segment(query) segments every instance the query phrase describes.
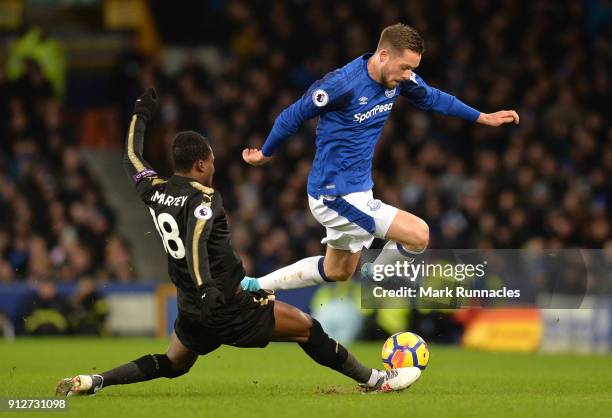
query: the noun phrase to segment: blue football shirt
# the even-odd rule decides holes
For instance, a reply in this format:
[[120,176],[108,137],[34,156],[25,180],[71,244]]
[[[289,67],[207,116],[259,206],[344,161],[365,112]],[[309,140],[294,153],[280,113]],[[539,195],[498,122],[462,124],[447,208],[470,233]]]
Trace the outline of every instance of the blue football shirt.
[[368,53],[333,71],[311,85],[304,95],[279,115],[262,148],[264,156],[271,156],[281,142],[296,132],[304,121],[319,116],[316,132],[316,154],[309,176],[307,188],[308,194],[315,198],[324,195],[338,196],[372,189],[373,183],[371,172],[374,149],[380,137],[384,125],[398,97],[403,96],[414,106],[422,110],[432,111],[473,121],[478,119],[480,112],[468,106],[455,97],[428,85],[414,72],[409,80],[403,81],[397,88],[388,89],[371,78],[367,70],[367,63],[372,54]]

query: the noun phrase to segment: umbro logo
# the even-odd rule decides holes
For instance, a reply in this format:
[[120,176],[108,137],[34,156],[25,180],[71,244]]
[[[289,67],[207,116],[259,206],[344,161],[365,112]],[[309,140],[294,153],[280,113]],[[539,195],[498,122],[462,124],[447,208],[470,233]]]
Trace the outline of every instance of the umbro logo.
[[363,96],[358,99],[360,105],[366,105],[368,101],[368,97]]

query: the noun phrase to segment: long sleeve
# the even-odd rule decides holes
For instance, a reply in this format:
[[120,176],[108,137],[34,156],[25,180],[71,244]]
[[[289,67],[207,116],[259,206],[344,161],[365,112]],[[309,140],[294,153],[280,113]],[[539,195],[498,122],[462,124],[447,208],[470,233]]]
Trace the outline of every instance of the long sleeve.
[[343,74],[339,69],[328,74],[320,80],[313,83],[302,97],[291,105],[282,111],[280,115],[276,118],[274,125],[269,134],[262,148],[262,153],[269,158],[276,150],[281,142],[297,132],[300,127],[305,121],[329,111],[333,110],[351,94],[350,83],[347,83]]
[[432,87],[428,86],[422,78],[413,72],[411,79],[400,83],[400,93],[414,106],[422,110],[428,111],[432,111],[446,115],[459,117],[474,122],[478,119],[480,112],[464,103],[454,96]]
[[301,98],[283,111],[281,113],[276,119],[274,124],[262,148],[262,153],[267,157],[271,156],[282,142],[293,134],[295,134],[303,122],[313,117],[303,106],[303,98]]
[[143,157],[144,134],[146,127],[146,119],[140,115],[133,115],[130,124],[126,140],[123,161],[124,168],[128,176],[134,184],[141,198],[149,192],[154,185],[165,181],[158,176],[151,166]]
[[189,272],[195,283],[198,288],[215,286],[215,282],[211,276],[210,269],[210,261],[208,251],[208,241],[210,237],[214,222],[215,217],[221,209],[221,204],[219,200],[215,198],[214,189],[207,189],[210,191],[199,196],[192,198],[188,208],[188,216],[186,236],[186,255]]

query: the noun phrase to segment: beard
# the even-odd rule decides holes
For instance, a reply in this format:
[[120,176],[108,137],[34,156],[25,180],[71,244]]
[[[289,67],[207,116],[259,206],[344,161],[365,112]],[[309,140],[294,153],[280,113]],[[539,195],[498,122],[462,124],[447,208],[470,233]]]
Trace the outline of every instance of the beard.
[[381,69],[381,77],[382,85],[387,89],[391,89],[395,88],[399,85],[399,81],[394,80],[389,78],[383,69],[382,71]]
[[385,88],[390,90],[396,88],[399,84],[399,82],[394,80],[390,80],[384,79],[383,85]]

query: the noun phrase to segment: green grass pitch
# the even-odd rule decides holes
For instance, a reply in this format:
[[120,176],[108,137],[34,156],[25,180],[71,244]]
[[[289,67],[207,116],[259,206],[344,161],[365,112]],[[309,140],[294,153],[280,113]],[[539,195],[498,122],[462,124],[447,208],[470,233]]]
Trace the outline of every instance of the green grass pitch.
[[[366,417],[373,416],[396,417],[599,417],[608,416],[612,410],[612,355],[560,355],[492,353],[466,351],[455,347],[431,347],[431,362],[419,382],[405,392],[386,394],[361,394],[351,380],[316,364],[301,351],[297,345],[275,343],[264,349],[239,349],[224,347],[200,359],[188,374],[177,379],[161,379],[133,385],[109,387],[93,397],[69,397],[69,413],[52,413],[52,416],[107,417],[301,417]],[[22,339],[12,343],[0,342],[0,397],[27,398],[51,396],[58,378],[75,374],[100,372],[148,353],[165,352],[167,341],[151,339],[92,339],[74,338],[70,339]],[[353,353],[369,365],[382,367],[379,357],[381,343],[360,343],[350,347]],[[2,413],[2,416],[39,417],[51,414],[39,412]]]

